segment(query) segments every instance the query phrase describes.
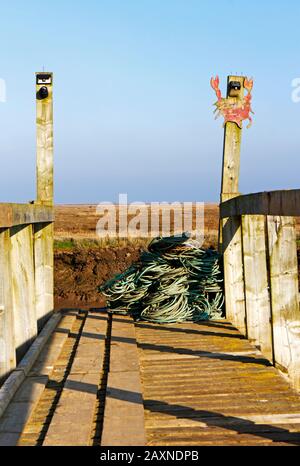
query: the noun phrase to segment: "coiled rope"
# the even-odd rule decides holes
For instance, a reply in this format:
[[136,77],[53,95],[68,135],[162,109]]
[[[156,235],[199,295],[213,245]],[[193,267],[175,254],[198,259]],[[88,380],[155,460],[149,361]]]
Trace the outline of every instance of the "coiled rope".
[[224,301],[224,297],[222,285],[223,280],[220,268],[220,254],[212,249],[199,248],[197,244],[189,239],[187,233],[181,236],[162,238],[156,238],[148,245],[148,251],[142,253],[139,262],[132,265],[124,272],[103,284],[99,289],[106,298],[109,309],[113,312],[132,315],[136,320],[144,320],[161,323],[170,323],[188,321],[196,321],[212,319],[219,319],[223,317],[222,309]]

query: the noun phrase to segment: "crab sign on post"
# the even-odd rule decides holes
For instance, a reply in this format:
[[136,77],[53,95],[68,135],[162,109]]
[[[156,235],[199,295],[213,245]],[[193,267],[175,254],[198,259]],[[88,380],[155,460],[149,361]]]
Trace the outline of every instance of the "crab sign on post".
[[[248,127],[252,124],[251,113],[253,113],[251,107],[251,92],[253,85],[253,80],[240,76],[228,76],[227,81],[227,94],[226,99],[222,97],[219,87],[219,77],[211,78],[210,84],[217,96],[215,113],[217,119],[221,114],[224,118],[224,136],[221,191],[220,203],[239,195],[239,185],[240,155],[242,124],[243,120],[249,119]],[[246,316],[244,292],[244,274],[239,265],[242,259],[242,243],[241,220],[239,216],[220,220],[219,229],[219,251],[223,252],[225,285],[225,295],[226,315],[232,322],[242,333],[246,334]],[[245,89],[247,92],[245,96]]]
[[[215,113],[217,118],[222,114],[224,118],[224,138],[223,155],[222,172],[221,195],[221,203],[239,194],[239,180],[240,154],[242,123],[246,119],[250,120],[247,127],[250,127],[252,123],[251,113],[253,113],[251,107],[251,101],[252,97],[251,92],[253,85],[253,79],[249,79],[245,77],[235,76],[228,76],[227,83],[227,97],[223,99],[219,86],[219,78],[217,75],[216,78],[211,78],[211,85],[215,92],[217,97]],[[244,90],[248,92],[244,96]]]

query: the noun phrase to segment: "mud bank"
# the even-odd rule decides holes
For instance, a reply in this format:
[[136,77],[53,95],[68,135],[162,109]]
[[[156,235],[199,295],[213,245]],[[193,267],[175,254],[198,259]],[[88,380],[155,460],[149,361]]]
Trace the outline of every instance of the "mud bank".
[[80,249],[64,250],[55,251],[54,259],[55,263],[55,283],[54,287],[55,297],[55,308],[68,307],[100,307],[106,304],[96,287],[112,277],[116,274],[120,273],[138,259],[142,248],[131,246],[117,248],[96,248],[85,250]]

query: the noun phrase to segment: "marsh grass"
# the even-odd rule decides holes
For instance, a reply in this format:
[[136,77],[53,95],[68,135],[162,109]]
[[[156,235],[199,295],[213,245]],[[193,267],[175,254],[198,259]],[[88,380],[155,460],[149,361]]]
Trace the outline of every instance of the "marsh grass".
[[[132,237],[124,238],[110,238],[110,237],[98,239],[97,238],[71,237],[62,237],[60,236],[55,238],[54,243],[54,249],[57,250],[89,249],[125,248],[146,249],[150,242],[152,238],[130,238]],[[203,247],[210,247],[217,248],[217,233],[206,233],[204,240]]]
[[151,240],[152,239],[146,238],[103,238],[99,239],[91,238],[56,238],[54,241],[54,249],[59,250],[87,249],[112,248],[123,248],[130,247],[146,249]]

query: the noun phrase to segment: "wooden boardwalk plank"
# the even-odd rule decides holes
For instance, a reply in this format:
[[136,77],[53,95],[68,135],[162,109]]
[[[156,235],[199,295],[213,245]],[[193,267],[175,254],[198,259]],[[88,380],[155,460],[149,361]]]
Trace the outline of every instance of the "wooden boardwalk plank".
[[90,444],[91,438],[91,432],[97,398],[98,387],[100,383],[103,366],[106,333],[107,329],[107,314],[97,315],[88,313],[85,321],[71,369],[67,378],[44,441],[42,445],[49,446],[57,445],[72,446],[86,446]]
[[121,446],[119,445],[132,446],[145,445],[146,440],[144,426],[144,412],[138,353],[136,342],[135,329],[133,320],[126,316],[121,316],[113,315],[112,320],[111,345],[110,362],[106,395],[103,428],[101,446]]
[[13,399],[0,423],[0,445],[100,445],[104,446],[125,445],[233,445],[300,445],[300,397],[276,368],[227,321],[160,325],[143,322],[135,323],[129,317],[113,315],[112,320],[104,312],[86,312],[64,317],[40,355]]
[[290,386],[284,377],[229,323],[225,321],[213,322],[162,325],[139,322],[135,325],[139,350],[145,411],[145,425],[148,445],[300,445],[300,397]]
[[26,425],[38,403],[48,381],[50,373],[56,360],[58,355],[62,348],[64,343],[68,336],[71,327],[76,317],[74,312],[66,315],[62,318],[42,350],[36,361],[33,365],[28,375],[14,396],[6,411],[0,420],[0,445],[17,445],[20,441],[22,434],[26,429]]

